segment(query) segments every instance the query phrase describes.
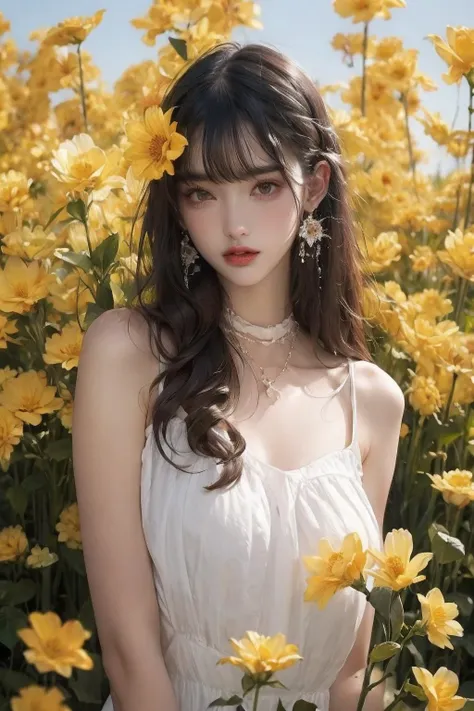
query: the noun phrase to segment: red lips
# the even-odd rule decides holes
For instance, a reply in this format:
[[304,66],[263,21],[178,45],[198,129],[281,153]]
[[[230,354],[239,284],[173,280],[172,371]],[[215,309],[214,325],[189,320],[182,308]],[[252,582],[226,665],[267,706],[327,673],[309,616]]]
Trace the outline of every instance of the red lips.
[[228,256],[234,254],[238,255],[247,254],[257,254],[260,252],[257,250],[255,250],[251,248],[243,246],[238,246],[240,247],[232,247],[225,251],[223,255],[224,256]]

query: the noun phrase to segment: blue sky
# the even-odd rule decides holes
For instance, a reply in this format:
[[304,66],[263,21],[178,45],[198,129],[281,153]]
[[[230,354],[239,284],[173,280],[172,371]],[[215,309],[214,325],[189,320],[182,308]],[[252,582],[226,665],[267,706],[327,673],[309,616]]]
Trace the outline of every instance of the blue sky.
[[[130,19],[144,15],[150,4],[150,0],[82,0],[78,1],[42,0],[2,0],[2,11],[12,25],[11,33],[21,49],[32,47],[27,35],[34,29],[50,26],[71,15],[89,15],[101,8],[107,8],[100,26],[93,31],[84,46],[92,55],[110,89],[125,68],[132,64],[156,57],[156,48],[146,46],[141,40],[142,33],[130,25]],[[345,81],[357,70],[347,68],[329,44],[334,33],[359,31],[361,26],[340,17],[333,11],[331,0],[260,0],[263,30],[236,28],[231,38],[243,43],[258,42],[270,44],[291,56],[316,80],[323,84]],[[402,37],[405,47],[419,49],[419,68],[437,83],[439,89],[434,92],[423,92],[423,104],[428,110],[440,112],[444,119],[451,125],[459,101],[460,107],[456,128],[467,127],[467,82],[462,82],[460,96],[458,86],[447,86],[440,78],[446,66],[435,52],[431,42],[424,38],[430,33],[444,35],[447,24],[474,26],[474,0],[407,0],[407,8],[393,10],[391,21],[376,20],[371,25],[371,32],[379,37],[393,35]],[[445,170],[452,164],[429,138],[423,136],[422,130],[413,122],[417,139],[422,147],[431,151],[430,162],[426,169],[433,170],[440,166]],[[158,47],[168,40],[161,36],[156,43]]]

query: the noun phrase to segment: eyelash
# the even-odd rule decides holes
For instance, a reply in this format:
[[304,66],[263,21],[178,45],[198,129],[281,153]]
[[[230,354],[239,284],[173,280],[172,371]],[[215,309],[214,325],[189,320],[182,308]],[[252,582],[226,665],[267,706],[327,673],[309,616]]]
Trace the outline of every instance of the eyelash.
[[[197,186],[194,186],[188,190],[183,193],[186,198],[190,198],[193,193],[197,192],[201,192],[209,194],[207,191]],[[263,185],[272,185],[277,188],[281,187],[278,183],[271,181],[263,181],[254,186],[257,188]],[[274,193],[270,193],[266,195],[262,195],[263,198],[267,197],[271,197]],[[198,202],[194,204],[198,204],[202,201],[198,201]]]

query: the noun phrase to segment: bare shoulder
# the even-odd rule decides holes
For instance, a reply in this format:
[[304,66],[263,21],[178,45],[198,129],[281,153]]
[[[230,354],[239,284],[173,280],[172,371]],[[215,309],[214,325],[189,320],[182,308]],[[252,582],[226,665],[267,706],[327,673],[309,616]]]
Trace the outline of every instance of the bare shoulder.
[[358,402],[368,411],[372,410],[375,417],[385,417],[389,420],[396,420],[400,419],[405,408],[405,397],[401,388],[393,377],[387,372],[375,363],[361,360],[355,362],[356,388]]

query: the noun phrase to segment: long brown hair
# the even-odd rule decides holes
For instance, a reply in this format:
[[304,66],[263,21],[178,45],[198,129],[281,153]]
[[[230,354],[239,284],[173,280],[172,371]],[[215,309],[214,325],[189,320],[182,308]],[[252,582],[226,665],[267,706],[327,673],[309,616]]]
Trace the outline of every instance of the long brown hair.
[[[316,260],[308,258],[303,264],[298,256],[298,240],[294,240],[291,250],[290,294],[294,316],[303,332],[331,352],[345,357],[372,360],[365,339],[361,302],[363,279],[348,200],[346,176],[338,140],[322,99],[310,77],[294,62],[274,48],[261,44],[226,42],[214,47],[199,57],[171,85],[161,104],[163,112],[174,106],[172,119],[191,144],[201,130],[203,163],[208,179],[217,183],[246,178],[252,167],[251,153],[245,143],[245,128],[250,126],[263,149],[279,166],[291,186],[283,149],[289,148],[298,159],[306,176],[320,159],[329,162],[331,173],[327,194],[312,214],[320,220],[332,239],[323,241],[319,260],[322,271],[320,289]],[[162,390],[155,402],[152,416],[154,434],[160,454],[175,467],[162,445],[160,435],[174,452],[166,437],[167,425],[181,406],[185,411],[189,446],[197,454],[214,458],[223,465],[221,478],[206,488],[210,491],[233,485],[241,477],[245,439],[226,418],[238,401],[239,385],[237,370],[231,351],[236,349],[220,327],[221,313],[227,301],[215,270],[200,256],[200,272],[189,278],[189,290],[185,287],[180,257],[181,234],[177,198],[176,178],[188,171],[190,150],[186,149],[174,163],[175,175],[164,174],[163,179],[151,181],[145,197],[146,203],[138,253],[138,308],[150,324],[160,356],[167,363],[152,383],[153,388],[164,380]],[[145,240],[151,256],[151,266],[141,274]],[[142,297],[151,284],[154,297],[146,304]],[[173,352],[167,352],[164,332],[171,339]]]

